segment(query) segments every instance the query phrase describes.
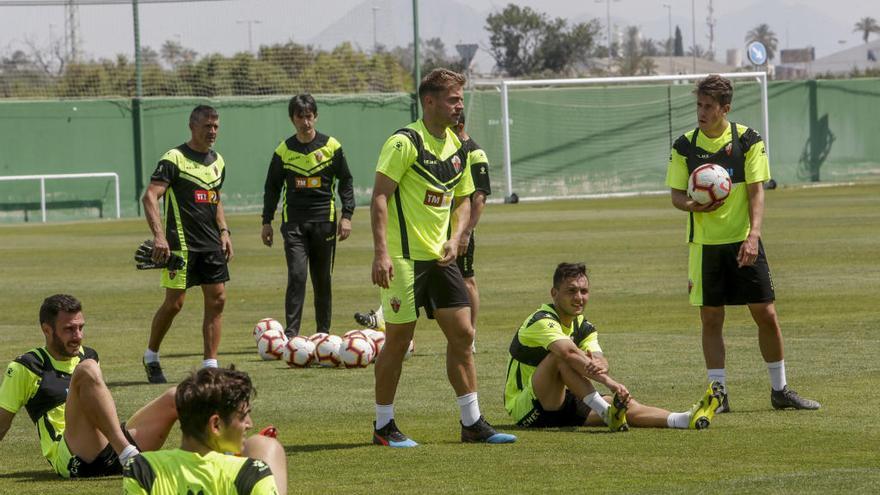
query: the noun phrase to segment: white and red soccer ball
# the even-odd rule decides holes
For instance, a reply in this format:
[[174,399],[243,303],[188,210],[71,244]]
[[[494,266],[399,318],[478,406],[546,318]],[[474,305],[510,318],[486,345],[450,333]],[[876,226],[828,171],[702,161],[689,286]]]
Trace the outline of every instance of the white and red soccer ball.
[[264,332],[268,330],[277,330],[283,334],[284,328],[282,324],[276,320],[272,318],[263,318],[255,324],[252,335],[256,342]]
[[302,336],[295,336],[286,342],[282,350],[282,359],[291,367],[300,368],[307,367],[313,363],[316,358],[315,354],[316,348],[315,344],[307,338]]
[[316,334],[309,338],[316,344],[316,349],[315,354],[319,365],[323,367],[337,367],[341,365],[340,348],[343,339],[337,335],[323,334]]
[[726,169],[717,164],[705,164],[696,168],[691,174],[688,180],[687,195],[696,202],[703,205],[726,199],[731,190],[732,184],[730,177]]
[[281,359],[283,354],[283,349],[287,341],[285,334],[281,331],[270,329],[263,332],[257,340],[257,347],[260,357],[264,360],[274,360]]
[[347,368],[360,368],[367,367],[373,360],[375,356],[375,345],[368,337],[364,336],[355,335],[343,339],[340,348],[339,353],[342,364]]

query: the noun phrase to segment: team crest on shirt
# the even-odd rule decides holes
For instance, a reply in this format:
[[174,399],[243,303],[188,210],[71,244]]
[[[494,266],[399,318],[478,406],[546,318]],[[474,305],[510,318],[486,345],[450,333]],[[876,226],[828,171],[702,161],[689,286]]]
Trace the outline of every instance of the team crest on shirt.
[[732,141],[730,144],[729,142],[725,148],[725,152],[727,156],[731,156],[732,154]]
[[451,160],[451,162],[456,172],[460,172],[461,168],[461,161],[458,155],[454,155]]
[[323,153],[319,150],[318,150],[314,152],[314,155],[317,161],[323,161],[324,157]]
[[400,307],[401,303],[400,299],[395,296],[391,298],[390,303],[392,308],[395,313],[399,312]]

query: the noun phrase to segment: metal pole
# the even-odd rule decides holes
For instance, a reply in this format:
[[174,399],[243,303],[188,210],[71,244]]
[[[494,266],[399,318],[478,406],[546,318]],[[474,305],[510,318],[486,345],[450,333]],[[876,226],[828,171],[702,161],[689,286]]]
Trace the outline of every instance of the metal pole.
[[138,215],[141,213],[141,207],[140,196],[144,187],[143,178],[142,133],[142,109],[141,105],[143,93],[140,38],[139,25],[138,0],[132,0],[135,54],[136,89],[135,96],[132,101],[132,112],[134,165],[135,199]]
[[666,54],[669,60],[669,69],[671,75],[674,71],[674,67],[672,59],[673,47],[672,27],[671,10],[671,4],[663,4],[663,7],[668,10],[668,29],[667,52]]
[[117,219],[121,218],[121,210],[120,193],[120,189],[119,178],[118,174],[114,173],[115,195],[115,199],[116,199],[115,203],[116,207]]
[[763,132],[763,138],[765,146],[765,151],[769,157],[770,150],[769,147],[769,109],[768,100],[767,77],[767,73],[763,73],[757,77],[757,79],[761,87],[761,97],[762,101],[763,123],[764,127]]
[[377,36],[377,32],[376,13],[381,8],[372,5],[373,34],[373,51],[375,54],[378,50]]
[[47,220],[46,201],[45,178],[40,178],[41,202],[41,209],[42,221],[44,224]]
[[695,0],[692,0],[692,51],[693,69],[693,73],[696,73],[696,58],[695,25]]
[[505,172],[507,199],[511,198],[513,193],[512,186],[512,171],[511,162],[509,118],[509,109],[508,86],[506,81],[501,81],[501,98],[502,120],[502,139],[504,167]]
[[608,55],[609,61],[612,57],[612,43],[611,34],[610,11],[610,6],[611,0],[606,0],[606,19],[607,29],[608,51]]
[[418,0],[413,0],[413,28],[414,66],[414,75],[415,101],[415,120],[419,118],[420,113],[420,101],[418,93],[418,88],[421,81],[420,60],[420,51],[419,47],[420,43],[419,30]]

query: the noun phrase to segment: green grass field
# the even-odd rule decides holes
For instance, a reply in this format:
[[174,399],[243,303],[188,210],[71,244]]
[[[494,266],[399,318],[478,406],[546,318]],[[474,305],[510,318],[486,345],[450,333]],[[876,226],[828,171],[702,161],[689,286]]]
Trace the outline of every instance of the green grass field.
[[[460,445],[457,408],[443,369],[445,342],[435,323],[422,319],[416,331],[416,355],[406,363],[396,403],[397,421],[422,446],[401,451],[369,445],[373,415],[373,370],[286,369],[280,362],[260,362],[250,332],[255,321],[267,316],[282,319],[286,272],[281,249],[261,246],[257,213],[230,217],[236,256],[232,263],[220,360],[248,371],[256,382],[255,424],[276,424],[288,455],[290,493],[779,493],[877,492],[880,488],[880,434],[876,425],[880,376],[880,185],[857,186],[768,191],[764,239],[774,276],[785,343],[789,383],[805,396],[822,401],[821,411],[775,411],[770,407],[768,377],[757,347],[756,332],[745,308],[729,308],[726,329],[731,413],[717,418],[708,431],[637,430],[615,435],[595,428],[517,432],[520,442],[505,446]],[[508,343],[524,317],[549,298],[550,277],[557,262],[584,260],[591,269],[592,295],[586,313],[597,328],[614,375],[643,402],[675,410],[686,410],[706,388],[697,310],[687,305],[685,214],[672,208],[666,195],[619,199],[490,205],[479,228],[476,268],[483,299],[477,339],[481,408],[491,423],[514,432],[501,402]],[[151,318],[162,297],[157,272],[136,272],[132,252],[148,233],[144,220],[131,220],[0,227],[0,362],[44,342],[36,321],[40,303],[49,293],[68,292],[82,298],[87,322],[86,343],[100,352],[104,373],[124,419],[163,388],[146,384],[140,362]],[[0,495],[119,493],[121,479],[60,481],[41,457],[33,425],[22,410],[0,447]],[[377,290],[370,285],[371,239],[366,208],[356,211],[353,237],[339,246],[335,274],[334,329],[337,334],[355,327],[351,313],[376,306]],[[178,380],[200,363],[201,294],[195,289],[163,346],[163,363],[170,380]],[[180,436],[176,428],[166,446],[176,447]],[[313,321],[309,300],[303,321]]]

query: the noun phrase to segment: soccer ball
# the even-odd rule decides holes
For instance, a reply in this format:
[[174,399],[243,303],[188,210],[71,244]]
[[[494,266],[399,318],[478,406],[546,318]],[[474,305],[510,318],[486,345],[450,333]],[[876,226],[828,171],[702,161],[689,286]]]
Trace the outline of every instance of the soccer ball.
[[342,339],[339,354],[342,362],[346,368],[362,368],[368,366],[373,359],[375,351],[374,345],[368,338],[356,336]]
[[732,184],[729,174],[723,167],[715,164],[705,164],[696,168],[691,174],[688,180],[687,195],[696,202],[702,205],[725,199],[729,195]]
[[373,344],[375,349],[373,360],[374,362],[378,355],[384,345],[385,341],[385,336],[384,332],[379,331],[370,329],[365,329],[360,331],[367,336]]
[[315,353],[316,347],[314,343],[305,337],[300,336],[296,336],[286,342],[282,349],[282,358],[289,366],[298,368],[307,367],[315,360]]
[[321,336],[317,338],[315,355],[317,359],[318,364],[324,367],[337,367],[341,364],[340,353],[340,347],[342,343],[342,338],[336,335],[320,334]]
[[287,340],[283,332],[272,329],[262,332],[257,342],[258,353],[263,360],[274,360],[281,359],[284,346]]
[[365,338],[369,338],[368,332],[372,331],[367,329],[362,330],[357,329],[353,330],[350,330],[344,333],[342,337],[344,339],[353,337],[358,336]]
[[256,342],[264,332],[268,330],[276,330],[282,333],[284,332],[284,327],[276,320],[272,318],[264,318],[259,321],[254,327],[252,334]]

